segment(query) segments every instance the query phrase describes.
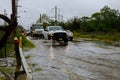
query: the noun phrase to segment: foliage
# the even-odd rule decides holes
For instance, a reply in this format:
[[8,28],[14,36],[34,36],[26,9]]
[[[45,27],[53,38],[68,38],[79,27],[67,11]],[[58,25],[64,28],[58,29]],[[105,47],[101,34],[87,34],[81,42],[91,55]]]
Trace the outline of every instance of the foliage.
[[[22,26],[18,26],[16,29],[16,36],[15,33],[12,32],[8,39],[7,38],[6,45],[6,51],[7,55],[12,54],[10,53],[14,51],[14,37],[17,36],[19,40],[20,35],[22,38],[23,47],[24,49],[27,48],[33,48],[34,46],[31,42],[27,40],[25,36],[21,34],[21,29],[23,29],[23,27]],[[4,46],[1,50],[0,48],[0,57],[4,57],[5,55],[5,48]],[[2,32],[0,32],[0,37],[1,35],[0,39],[1,39],[4,33]]]
[[108,34],[102,33],[97,33],[93,32],[95,33],[83,32],[85,33],[81,32],[81,33],[74,32],[75,39],[76,38],[90,38],[94,40],[98,39],[97,40],[111,41],[112,43],[112,41],[115,42],[117,41],[118,43],[120,40],[120,36],[119,38],[120,34],[120,33],[113,33],[115,34],[107,33]]
[[[120,14],[118,10],[112,9],[106,5],[100,10],[101,11],[92,14],[91,17],[87,17],[85,16],[81,18],[77,17],[74,17],[65,22],[58,22],[58,25],[60,25],[64,27],[66,29],[68,29],[75,32],[75,31],[78,32],[97,32],[112,33],[119,32],[120,30]],[[49,18],[51,17],[47,16],[49,15],[43,14],[40,16],[42,17],[37,20],[37,22],[40,22],[40,19],[41,19],[44,24],[44,28],[49,25],[54,25],[55,23],[55,21]]]
[[[113,35],[120,32],[120,14],[118,10],[112,9],[106,5],[100,10],[101,11],[92,14],[91,17],[83,16],[82,18],[76,17],[74,17],[65,22],[58,22],[58,25],[62,26],[66,29],[68,29],[74,32],[74,36],[78,37],[80,34],[81,33],[87,33],[91,35],[91,36],[84,35],[87,37],[92,37],[92,38],[96,37],[100,39],[106,38],[105,37],[105,36],[103,37],[101,37],[105,34],[107,34],[106,37],[107,39],[112,39],[110,40],[118,41],[118,38],[116,38],[120,36],[117,36]],[[54,25],[55,23],[55,21],[49,18],[47,15],[44,15],[43,19],[44,18],[46,17],[50,19],[47,20],[46,18],[47,21],[48,22],[44,22],[44,25],[45,27],[49,25]],[[93,35],[97,33],[100,33],[96,35]],[[112,36],[110,37],[108,38],[108,36]],[[101,34],[103,35],[98,35]]]
[[20,33],[19,33],[16,35],[18,39],[21,37],[22,37],[22,45],[23,49],[27,49],[35,47],[35,45],[33,44],[28,40],[27,39],[25,36]]
[[42,70],[42,68],[35,68],[35,70],[33,71],[37,72]]
[[112,33],[119,32],[120,30],[120,15],[119,11],[114,9],[110,9],[108,6],[104,6],[100,11],[101,12],[97,12],[91,15],[91,17],[87,17],[85,16],[81,18],[75,17],[69,20],[63,24],[62,24],[65,28],[66,29],[70,29],[71,31],[82,32],[97,32]]
[[[11,34],[7,40],[6,43],[6,51],[7,55],[11,53],[9,52],[12,52],[14,49],[13,42],[14,38],[14,34],[12,32]],[[5,48],[4,46],[1,50],[0,48],[0,57],[4,57],[5,55]],[[1,36],[0,41],[1,39],[4,34],[3,32],[0,32]]]
[[13,76],[13,75],[15,71],[16,70],[12,67],[0,67],[0,72],[4,72],[4,74],[6,77],[0,75],[0,80],[10,80],[10,77]]
[[119,11],[114,9],[111,9],[107,6],[106,6],[102,9],[101,10],[99,13],[96,13],[92,14],[92,18],[95,20],[96,24],[97,30],[101,32],[112,32],[113,30],[117,31],[116,25],[117,27],[116,21],[117,23],[117,19],[119,16]]

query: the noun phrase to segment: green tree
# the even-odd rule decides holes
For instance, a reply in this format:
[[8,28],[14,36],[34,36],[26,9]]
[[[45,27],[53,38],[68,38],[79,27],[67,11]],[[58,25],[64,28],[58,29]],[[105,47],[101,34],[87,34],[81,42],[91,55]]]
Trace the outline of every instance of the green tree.
[[76,17],[73,18],[67,21],[66,26],[66,28],[71,30],[72,31],[79,31],[81,26],[81,22],[80,18]]
[[90,30],[88,26],[88,22],[90,19],[91,18],[85,16],[81,18],[81,24],[80,31],[85,32],[89,32]]
[[105,6],[105,7],[101,9],[101,14],[103,18],[103,19],[102,23],[103,21],[105,25],[109,31],[113,31],[111,30],[116,29],[116,20],[119,14],[119,11],[114,9],[111,9],[107,6]]
[[119,11],[114,9],[110,9],[108,6],[104,6],[100,11],[101,12],[99,12],[92,14],[92,17],[90,18],[94,19],[96,27],[95,31],[96,29],[96,31],[105,32],[112,32],[114,29],[116,31],[117,28],[116,27],[117,24],[116,23],[118,18],[119,12]]

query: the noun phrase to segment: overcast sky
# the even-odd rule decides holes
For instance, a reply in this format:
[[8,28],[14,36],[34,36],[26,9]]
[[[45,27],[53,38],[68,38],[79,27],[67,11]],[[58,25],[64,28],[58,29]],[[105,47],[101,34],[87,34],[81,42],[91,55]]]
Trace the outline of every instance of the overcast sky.
[[[18,0],[18,5],[23,7],[18,7],[18,14],[20,17],[19,19],[18,17],[19,24],[24,25],[22,26],[26,26],[24,27],[27,28],[33,23],[37,21],[36,20],[40,17],[40,13],[43,14],[45,13],[46,14],[51,17],[54,17],[54,10],[56,4],[58,8],[59,8],[58,13],[63,15],[64,16],[64,20],[70,19],[71,18],[75,16],[81,17],[86,16],[90,17],[92,13],[99,12],[101,8],[102,8],[106,5],[108,5],[111,9],[115,9],[120,11],[120,0]],[[4,12],[4,10],[5,8],[9,17],[11,13],[11,0],[0,0],[0,14],[3,14]],[[28,11],[24,13],[23,11]]]

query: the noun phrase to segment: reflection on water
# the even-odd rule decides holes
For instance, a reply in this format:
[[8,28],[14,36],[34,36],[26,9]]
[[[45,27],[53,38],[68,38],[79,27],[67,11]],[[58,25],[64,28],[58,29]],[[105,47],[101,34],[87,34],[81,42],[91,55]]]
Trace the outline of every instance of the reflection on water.
[[51,45],[49,49],[50,54],[49,58],[50,56],[50,59],[55,59],[55,57],[54,53],[55,55],[53,47]]
[[[28,53],[33,53],[31,58],[31,62],[34,62],[40,66],[43,70],[34,73],[38,76],[33,77],[38,80],[108,80],[112,78],[114,78],[111,80],[118,80],[120,79],[119,75],[120,71],[120,53],[120,49],[119,47],[109,46],[107,44],[107,47],[104,43],[100,42],[92,42],[88,41],[82,42],[69,42],[68,45],[64,44],[54,43],[54,44],[50,42],[34,41],[35,45],[36,43],[36,47],[35,51],[32,51]],[[81,79],[82,78],[84,79]]]

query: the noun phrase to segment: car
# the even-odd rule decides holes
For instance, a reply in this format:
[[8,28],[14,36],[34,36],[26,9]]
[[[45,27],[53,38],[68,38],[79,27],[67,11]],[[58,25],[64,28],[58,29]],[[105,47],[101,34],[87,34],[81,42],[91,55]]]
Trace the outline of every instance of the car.
[[73,34],[70,30],[66,30],[68,37],[69,40],[72,41],[73,41]]
[[30,30],[25,30],[24,35],[29,36],[31,35]]
[[68,43],[68,38],[67,33],[63,28],[62,26],[47,26],[44,32],[44,38],[48,40],[52,40],[51,39],[54,41],[59,41],[57,42],[61,41],[64,41],[64,43]]
[[31,35],[33,37],[39,37],[44,38],[43,35],[44,29],[42,24],[38,23],[34,24],[33,23],[30,29]]

